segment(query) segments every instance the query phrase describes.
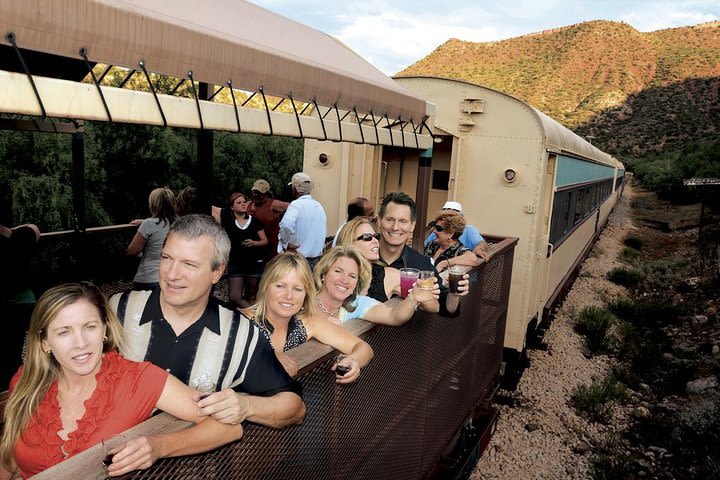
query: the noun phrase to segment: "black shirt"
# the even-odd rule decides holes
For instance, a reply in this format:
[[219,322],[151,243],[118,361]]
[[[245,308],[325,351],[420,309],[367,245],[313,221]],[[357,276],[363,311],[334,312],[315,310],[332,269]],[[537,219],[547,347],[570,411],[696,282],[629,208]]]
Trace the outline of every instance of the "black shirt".
[[[235,311],[228,331],[221,333],[220,309],[224,309],[212,295],[205,310],[199,319],[177,336],[171,326],[163,317],[159,299],[160,293],[159,287],[153,291],[148,298],[139,321],[139,327],[151,322],[150,335],[143,360],[148,361],[168,371],[184,383],[189,384],[194,364],[199,361],[198,354],[201,339],[206,329],[216,335],[229,335],[223,353],[216,350],[224,346],[219,342],[211,348],[211,354],[221,359],[222,364],[219,369],[219,379],[230,378],[234,383],[244,375],[241,382],[231,388],[236,391],[261,396],[270,396],[282,391],[291,391],[299,395],[302,393],[301,386],[290,377],[277,359],[272,347],[253,322]],[[129,295],[147,295],[147,292],[125,292],[118,303],[118,314],[126,329],[129,317],[125,310]],[[127,350],[143,350],[142,340],[134,340],[133,336],[128,335],[128,340],[136,342],[133,346],[128,346]],[[234,370],[230,372],[233,354],[237,357],[239,352],[241,360]],[[222,382],[216,381],[220,390]]]
[[459,307],[454,313],[447,312],[446,301],[449,291],[446,285],[444,285],[442,279],[434,266],[428,257],[414,250],[406,245],[403,249],[402,255],[389,265],[381,256],[379,260],[380,264],[398,269],[405,268],[413,268],[421,271],[426,270],[434,271],[437,280],[441,290],[439,303],[440,305],[440,315],[455,317],[459,315]]

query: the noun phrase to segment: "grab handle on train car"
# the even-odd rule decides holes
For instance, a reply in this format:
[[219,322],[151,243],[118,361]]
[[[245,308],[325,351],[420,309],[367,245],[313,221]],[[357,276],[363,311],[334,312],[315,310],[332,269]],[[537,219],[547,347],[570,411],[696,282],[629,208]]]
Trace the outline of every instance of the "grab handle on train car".
[[547,246],[547,251],[546,258],[550,258],[554,250],[554,245],[550,243],[548,243]]

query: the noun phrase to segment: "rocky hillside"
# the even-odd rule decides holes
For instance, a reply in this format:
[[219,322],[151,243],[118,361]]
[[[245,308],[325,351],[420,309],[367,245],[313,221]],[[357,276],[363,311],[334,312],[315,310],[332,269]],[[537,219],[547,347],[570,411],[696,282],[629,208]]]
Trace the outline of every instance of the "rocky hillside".
[[456,78],[487,86],[521,98],[582,135],[594,137],[594,143],[611,153],[637,156],[680,146],[690,140],[699,140],[720,134],[720,103],[717,98],[720,82],[720,22],[643,33],[622,22],[592,21],[497,42],[479,43],[450,39],[426,57],[400,72],[399,76],[426,75]]

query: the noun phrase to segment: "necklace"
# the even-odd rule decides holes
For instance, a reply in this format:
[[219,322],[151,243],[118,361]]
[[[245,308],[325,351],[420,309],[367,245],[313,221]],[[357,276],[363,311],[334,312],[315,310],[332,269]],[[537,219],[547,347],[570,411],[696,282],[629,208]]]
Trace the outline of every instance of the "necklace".
[[316,294],[316,299],[318,306],[322,312],[329,316],[334,317],[338,317],[339,315],[340,307],[337,308],[334,313],[331,312],[326,309],[320,300],[319,295],[320,294]]

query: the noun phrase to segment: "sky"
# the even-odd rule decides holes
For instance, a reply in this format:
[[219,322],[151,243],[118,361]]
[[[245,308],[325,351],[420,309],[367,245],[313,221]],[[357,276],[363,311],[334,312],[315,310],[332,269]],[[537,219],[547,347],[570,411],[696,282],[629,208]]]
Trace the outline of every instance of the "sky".
[[257,5],[336,37],[380,70],[389,75],[394,74],[424,57],[450,38],[476,42],[496,41],[591,20],[605,20],[622,21],[643,32],[691,25],[720,20],[720,0],[453,0],[359,0],[249,0]]

